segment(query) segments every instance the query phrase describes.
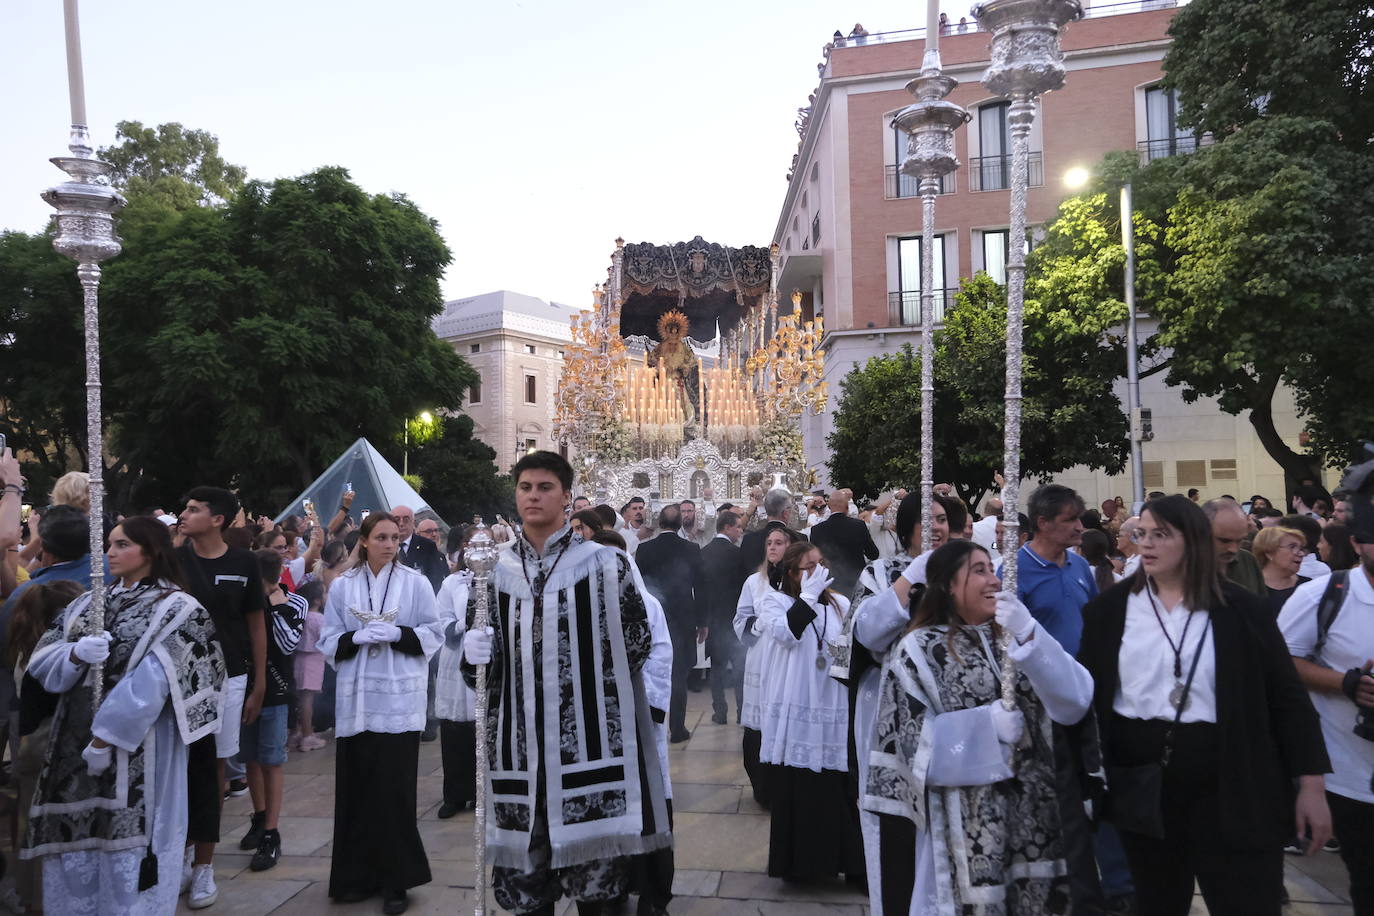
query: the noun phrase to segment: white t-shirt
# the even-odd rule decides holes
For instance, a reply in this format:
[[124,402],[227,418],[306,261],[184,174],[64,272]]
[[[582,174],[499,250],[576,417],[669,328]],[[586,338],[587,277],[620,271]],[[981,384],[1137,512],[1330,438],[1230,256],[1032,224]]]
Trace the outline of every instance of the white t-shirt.
[[[1321,721],[1321,727],[1333,769],[1326,779],[1326,790],[1365,803],[1374,803],[1369,780],[1374,769],[1374,743],[1353,734],[1357,713],[1356,705],[1343,693],[1311,691],[1310,696]],[[1342,672],[1361,666],[1374,654],[1374,588],[1361,568],[1350,571],[1344,603],[1331,625],[1318,660],[1324,666]],[[1317,636],[1317,608],[1329,579],[1321,578],[1300,585],[1284,605],[1277,621],[1292,656],[1305,659],[1314,648]]]

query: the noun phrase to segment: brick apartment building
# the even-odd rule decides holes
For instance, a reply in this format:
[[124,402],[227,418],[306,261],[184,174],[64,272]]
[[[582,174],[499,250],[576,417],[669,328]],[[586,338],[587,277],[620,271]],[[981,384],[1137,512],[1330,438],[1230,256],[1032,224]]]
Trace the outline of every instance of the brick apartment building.
[[[826,377],[834,393],[827,414],[804,421],[807,458],[822,474],[841,378],[872,356],[895,352],[905,343],[918,344],[921,206],[916,180],[899,173],[907,136],[893,128],[893,117],[914,100],[904,87],[918,72],[925,47],[924,28],[845,39],[828,54],[774,234],[782,256],[781,293],[801,290],[804,315],[824,313],[827,329]],[[1090,6],[1084,19],[1068,25],[1061,36],[1067,72],[1065,87],[1042,97],[1032,133],[1027,220],[1032,245],[1068,194],[1062,178],[1073,167],[1092,167],[1110,150],[1135,150],[1148,158],[1192,153],[1199,141],[1175,123],[1175,98],[1159,87],[1174,4],[1169,0]],[[946,29],[940,47],[946,73],[961,82],[948,98],[968,110],[971,121],[955,135],[961,167],[946,178],[936,206],[934,283],[937,321],[962,279],[982,270],[1005,283],[1011,157],[1005,103],[979,83],[988,63],[990,36],[970,21]],[[1282,474],[1257,441],[1246,418],[1223,414],[1210,399],[1186,405],[1176,391],[1166,388],[1160,375],[1142,382],[1142,403],[1153,412],[1154,441],[1145,444],[1144,467],[1147,488],[1173,491],[1195,486],[1207,497],[1230,493],[1246,499],[1253,492],[1282,495]],[[1094,500],[1128,494],[1128,475],[1115,478],[1080,467],[1058,477]],[[1301,427],[1286,391],[1274,406],[1280,432],[1295,444]]]

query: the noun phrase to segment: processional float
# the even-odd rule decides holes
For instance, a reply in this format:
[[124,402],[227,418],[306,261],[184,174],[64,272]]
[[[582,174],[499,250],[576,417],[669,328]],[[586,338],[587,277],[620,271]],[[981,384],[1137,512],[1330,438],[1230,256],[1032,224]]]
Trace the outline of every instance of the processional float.
[[796,495],[813,479],[802,455],[800,421],[805,412],[821,413],[828,397],[823,355],[824,321],[799,290],[791,293],[789,310],[778,313],[778,248],[727,247],[696,239],[667,246],[616,240],[606,285],[594,288],[592,309],[574,318],[556,400],[555,436],[572,448],[580,486],[597,500],[617,505],[637,495],[654,507],[684,499],[744,500],[750,487],[783,484]]

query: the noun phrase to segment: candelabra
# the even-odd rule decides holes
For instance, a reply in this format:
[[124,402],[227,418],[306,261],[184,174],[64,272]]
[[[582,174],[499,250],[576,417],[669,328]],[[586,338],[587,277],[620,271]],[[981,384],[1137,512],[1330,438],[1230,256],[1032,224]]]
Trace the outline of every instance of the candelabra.
[[[486,874],[485,851],[486,845],[488,754],[488,723],[487,664],[475,667],[475,747],[476,766],[474,820],[475,916],[484,916],[486,899]],[[467,568],[472,572],[475,601],[473,629],[484,630],[489,626],[489,609],[488,578],[498,559],[498,553],[494,541],[485,525],[480,522],[463,552]]]
[[613,298],[607,307],[602,289],[598,286],[593,290],[594,310],[585,316],[573,315],[570,322],[571,340],[565,350],[563,368],[555,401],[555,435],[573,444],[580,457],[597,455],[614,460],[625,458],[626,438],[620,418],[624,403],[623,378],[626,370],[627,356],[625,345],[619,334],[620,304]]
[[[95,158],[86,118],[77,0],[63,0],[71,118],[69,156],[51,158],[51,162],[68,175],[70,179],[42,193],[43,199],[56,209],[54,248],[77,262],[77,275],[82,288],[86,378],[89,493],[90,600],[86,630],[93,635],[104,631],[105,586],[103,527],[104,508],[103,445],[98,291],[101,274],[100,262],[118,255],[122,248],[114,228],[114,216],[125,204],[123,197],[110,186],[114,167]],[[92,665],[91,677],[96,707],[100,703],[103,684],[103,665]]]
[[932,541],[934,384],[933,303],[935,202],[942,178],[959,167],[954,147],[954,131],[970,119],[967,110],[945,99],[959,82],[943,74],[939,46],[938,0],[928,0],[926,47],[921,74],[906,86],[918,100],[900,112],[893,123],[909,135],[908,154],[901,164],[902,172],[917,178],[922,199],[921,272],[921,532],[922,549],[928,549]]
[[[972,9],[980,27],[992,33],[991,63],[982,81],[989,90],[1010,100],[1008,122],[1012,144],[1010,224],[1007,266],[1007,325],[1004,446],[1004,486],[1003,591],[1015,597],[1017,590],[1017,569],[1021,415],[1022,347],[1025,265],[1025,211],[1027,199],[1030,130],[1034,120],[1037,96],[1063,86],[1065,71],[1059,40],[1060,29],[1068,22],[1082,17],[1080,0],[990,0]],[[1007,653],[1009,634],[1003,634],[1002,697],[1009,707],[1013,702],[1015,672]]]

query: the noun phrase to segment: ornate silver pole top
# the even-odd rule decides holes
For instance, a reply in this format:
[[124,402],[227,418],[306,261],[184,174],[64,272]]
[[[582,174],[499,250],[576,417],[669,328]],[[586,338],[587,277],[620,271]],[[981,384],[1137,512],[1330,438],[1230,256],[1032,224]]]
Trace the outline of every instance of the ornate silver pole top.
[[1080,0],[989,0],[973,7],[973,14],[980,26],[992,33],[991,62],[982,83],[993,92],[1008,98],[1041,94],[1063,87],[1065,71],[1058,33],[1064,24],[1082,18],[1083,10]]
[[498,558],[498,550],[487,526],[480,522],[464,550],[464,558],[465,564],[475,577],[481,579],[486,577],[496,565]]

